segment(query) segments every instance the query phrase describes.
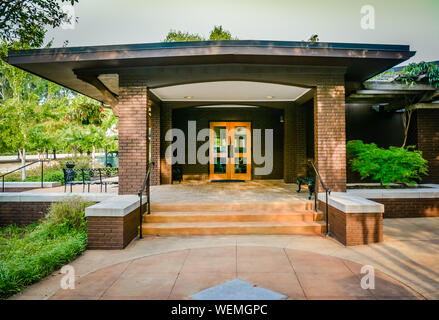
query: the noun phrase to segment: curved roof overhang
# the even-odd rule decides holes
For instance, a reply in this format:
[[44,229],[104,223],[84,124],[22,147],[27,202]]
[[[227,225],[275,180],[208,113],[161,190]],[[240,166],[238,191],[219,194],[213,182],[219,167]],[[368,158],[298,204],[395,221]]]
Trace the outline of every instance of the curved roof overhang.
[[5,60],[10,64],[81,93],[110,104],[117,100],[117,94],[100,80],[104,74],[118,74],[131,75],[145,79],[150,89],[173,85],[206,81],[225,81],[230,80],[257,81],[306,86],[300,83],[294,83],[289,70],[300,73],[312,73],[318,76],[319,72],[330,72],[334,69],[343,74],[345,80],[362,82],[406,60],[415,54],[407,45],[396,45],[307,42],[235,40],[231,41],[210,41],[142,44],[45,49],[16,51],[11,51]]

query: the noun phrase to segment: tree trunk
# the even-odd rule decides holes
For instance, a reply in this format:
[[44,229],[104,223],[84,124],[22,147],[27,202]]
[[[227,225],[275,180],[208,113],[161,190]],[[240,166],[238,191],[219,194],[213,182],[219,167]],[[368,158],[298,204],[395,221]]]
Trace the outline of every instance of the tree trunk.
[[22,181],[25,181],[26,179],[26,168],[23,167],[26,163],[26,151],[23,147],[22,151],[20,148],[19,150],[21,162],[22,170]]
[[402,148],[405,148],[407,140],[410,123],[411,118],[413,110],[409,110],[405,111],[403,116],[404,134],[404,139],[403,143]]
[[92,148],[92,155],[91,153],[92,159],[92,168],[94,169],[95,158],[95,154],[96,150],[94,145]]

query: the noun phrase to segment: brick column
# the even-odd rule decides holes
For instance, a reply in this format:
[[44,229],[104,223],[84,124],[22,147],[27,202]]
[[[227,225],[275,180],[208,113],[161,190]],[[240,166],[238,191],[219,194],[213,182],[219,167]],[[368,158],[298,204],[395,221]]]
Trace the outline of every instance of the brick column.
[[[346,191],[346,142],[345,119],[345,91],[344,86],[331,86],[317,86],[315,90],[314,103],[314,133],[315,163],[326,185],[333,191]],[[322,191],[319,183],[315,183],[318,191]]]
[[423,158],[427,160],[429,168],[428,175],[422,178],[422,183],[439,183],[439,109],[417,109],[417,133],[418,149],[422,151]]
[[151,142],[150,140],[151,146],[151,160],[154,164],[151,174],[151,185],[160,185],[160,166],[161,168],[160,158],[160,106],[154,105],[151,109]]
[[284,183],[295,183],[297,178],[296,169],[296,162],[295,155],[296,151],[295,149],[296,145],[295,141],[296,135],[296,126],[295,107],[291,106],[287,106],[284,111],[285,122],[284,123]]
[[307,158],[306,151],[306,115],[304,106],[297,106],[296,121],[296,172],[297,176],[306,176],[307,172],[306,168],[306,162]]
[[300,106],[289,106],[285,108],[284,137],[284,179],[285,183],[296,183],[297,180],[297,176],[306,175],[306,127],[305,110]]
[[165,156],[166,149],[171,145],[171,142],[165,141],[165,135],[168,130],[172,129],[172,109],[168,106],[162,105],[161,109],[160,118],[160,130],[161,134],[160,145],[160,166],[161,184],[172,184],[172,166],[169,161],[171,160],[166,161]]
[[129,80],[121,78],[120,82],[119,105],[118,103],[119,113],[119,122],[118,126],[119,130],[119,194],[136,194],[141,186],[147,170],[148,157],[147,122],[147,89],[146,84],[142,81]]

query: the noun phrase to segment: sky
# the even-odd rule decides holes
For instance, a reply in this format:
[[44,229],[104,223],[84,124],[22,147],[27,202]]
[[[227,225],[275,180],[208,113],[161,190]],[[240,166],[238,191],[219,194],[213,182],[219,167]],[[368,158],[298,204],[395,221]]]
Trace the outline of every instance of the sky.
[[54,47],[62,46],[65,39],[69,41],[68,46],[80,46],[159,42],[163,40],[170,29],[180,30],[207,36],[214,25],[221,25],[241,40],[278,40],[297,41],[306,40],[313,34],[318,34],[320,42],[337,42],[399,44],[410,45],[411,49],[418,52],[409,62],[430,61],[439,60],[439,0],[273,0],[103,0],[80,0],[73,8],[78,20],[76,24],[48,31],[47,40],[54,39]]

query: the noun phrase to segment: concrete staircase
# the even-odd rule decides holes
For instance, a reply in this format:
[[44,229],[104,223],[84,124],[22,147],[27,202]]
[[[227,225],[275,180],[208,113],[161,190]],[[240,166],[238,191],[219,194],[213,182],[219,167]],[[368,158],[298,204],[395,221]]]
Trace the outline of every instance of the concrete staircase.
[[232,234],[318,234],[326,232],[322,213],[314,211],[314,203],[310,201],[298,201],[296,202],[237,203],[208,203],[186,204],[151,204],[151,215],[144,215],[143,234],[148,235],[209,235]]

